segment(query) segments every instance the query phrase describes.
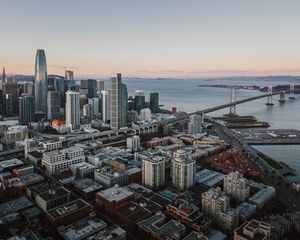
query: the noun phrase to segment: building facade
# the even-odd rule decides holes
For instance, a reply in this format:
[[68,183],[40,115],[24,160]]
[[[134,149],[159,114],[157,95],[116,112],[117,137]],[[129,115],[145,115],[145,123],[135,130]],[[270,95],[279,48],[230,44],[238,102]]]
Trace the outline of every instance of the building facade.
[[19,121],[21,125],[27,125],[29,122],[34,121],[35,105],[35,101],[33,96],[21,96],[23,97],[19,97]]
[[142,176],[142,180],[144,185],[152,189],[159,189],[163,187],[165,183],[165,161],[162,157],[158,156],[156,156],[151,159],[144,159],[143,161],[142,170],[143,168]]
[[80,108],[79,93],[77,92],[71,91],[67,91],[66,94],[66,105],[65,109],[66,115],[66,125],[70,126],[73,130],[76,129],[78,129],[80,126]]
[[48,98],[47,100],[48,104],[47,109],[48,107],[47,116],[48,114],[48,119],[52,121],[53,120],[59,120],[61,119],[60,108],[61,102],[60,95],[61,95],[59,91],[49,91],[48,94]]

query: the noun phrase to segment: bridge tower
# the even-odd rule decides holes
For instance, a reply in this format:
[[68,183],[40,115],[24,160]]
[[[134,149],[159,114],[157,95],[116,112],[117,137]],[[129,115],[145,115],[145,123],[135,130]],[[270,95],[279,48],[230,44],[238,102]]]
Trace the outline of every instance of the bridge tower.
[[231,92],[230,99],[230,103],[234,103],[234,104],[230,106],[229,116],[230,115],[236,115],[236,103],[235,105],[236,99],[236,88],[232,87],[231,89],[230,87],[230,94]]
[[290,86],[290,91],[291,97],[290,95],[289,99],[295,99],[294,93],[295,87],[294,83],[291,83]]
[[266,105],[269,106],[273,106],[274,105],[272,97],[273,93],[272,85],[270,84],[268,87],[268,96]]
[[281,91],[280,94],[279,102],[282,103],[284,103],[286,101],[285,96],[285,91]]

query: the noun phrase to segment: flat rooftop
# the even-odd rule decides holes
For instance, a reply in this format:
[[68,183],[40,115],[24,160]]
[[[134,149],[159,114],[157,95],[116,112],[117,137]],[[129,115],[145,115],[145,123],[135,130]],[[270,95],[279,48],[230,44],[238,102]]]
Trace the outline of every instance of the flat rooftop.
[[19,166],[24,164],[24,162],[16,158],[14,158],[9,160],[3,161],[1,161],[0,164],[0,168],[7,169],[5,168],[10,168]]
[[101,197],[106,199],[106,200],[111,202],[115,201],[117,202],[123,199],[134,195],[134,192],[133,192],[128,189],[124,187],[118,187],[114,186],[114,187],[109,188],[105,190],[98,192],[97,195],[101,196]]
[[[58,198],[62,196],[70,194],[68,193],[70,192],[65,189],[61,187],[57,187],[53,189],[49,188],[51,189],[48,190],[39,194],[38,194],[40,198],[41,198],[46,201],[48,201]],[[49,191],[50,190],[52,191]]]
[[48,213],[53,219],[56,219],[67,216],[84,208],[89,206],[90,205],[81,199],[76,199],[76,200],[69,202],[56,208],[49,210]]
[[26,196],[22,196],[15,199],[4,203],[0,205],[0,218],[1,218],[9,214],[14,213],[20,210],[28,208],[34,205],[33,204]]
[[209,240],[203,233],[192,231],[194,232],[192,232],[187,236],[184,238],[182,239],[185,240]]
[[74,184],[75,188],[76,188],[81,191],[85,193],[93,192],[96,191],[100,191],[103,187],[103,186],[96,182],[90,179],[86,178],[87,179],[82,179],[76,180]]
[[116,225],[112,225],[104,230],[90,236],[85,239],[88,240],[105,240],[126,239],[126,233],[123,229]]
[[59,232],[63,237],[64,239],[69,240],[80,240],[89,236],[106,228],[107,224],[103,221],[99,219],[94,217],[95,218],[85,218],[78,221],[66,227],[62,230],[59,230]]

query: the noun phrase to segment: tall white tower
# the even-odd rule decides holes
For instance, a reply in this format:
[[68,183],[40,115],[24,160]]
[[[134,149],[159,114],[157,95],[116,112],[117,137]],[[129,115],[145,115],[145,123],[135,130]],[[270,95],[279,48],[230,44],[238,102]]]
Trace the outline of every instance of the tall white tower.
[[153,157],[155,158],[149,159],[144,159],[143,162],[143,173],[142,171],[143,184],[147,187],[151,188],[152,189],[158,189],[164,186],[165,182],[165,161],[162,157],[158,156]]
[[65,108],[66,114],[66,125],[70,126],[73,129],[71,130],[78,129],[80,126],[80,102],[79,100],[80,96],[79,92],[69,91],[67,91],[66,94],[66,104]]

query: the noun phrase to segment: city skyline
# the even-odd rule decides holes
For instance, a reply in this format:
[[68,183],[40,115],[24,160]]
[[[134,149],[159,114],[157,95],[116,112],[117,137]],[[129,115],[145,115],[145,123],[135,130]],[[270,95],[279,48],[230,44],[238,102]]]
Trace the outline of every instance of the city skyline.
[[[300,37],[297,24],[300,20],[298,12],[300,5],[298,1],[289,0],[289,4],[278,1],[253,1],[243,2],[232,0],[224,2],[209,1],[190,1],[188,5],[178,1],[150,2],[130,0],[125,3],[120,1],[91,1],[87,4],[79,1],[66,2],[51,1],[40,6],[36,0],[30,0],[25,2],[3,1],[2,6],[4,10],[0,17],[0,21],[11,20],[2,27],[2,31],[7,37],[1,38],[0,42],[4,47],[1,56],[0,65],[6,67],[7,74],[19,74],[34,75],[34,55],[37,48],[45,49],[48,65],[48,73],[64,75],[65,68],[74,71],[76,77],[92,76],[91,77],[103,76],[107,77],[116,72],[122,72],[124,76],[151,77],[196,77],[219,76],[260,75],[300,75],[300,57],[298,44]],[[66,17],[68,10],[72,17]]]

